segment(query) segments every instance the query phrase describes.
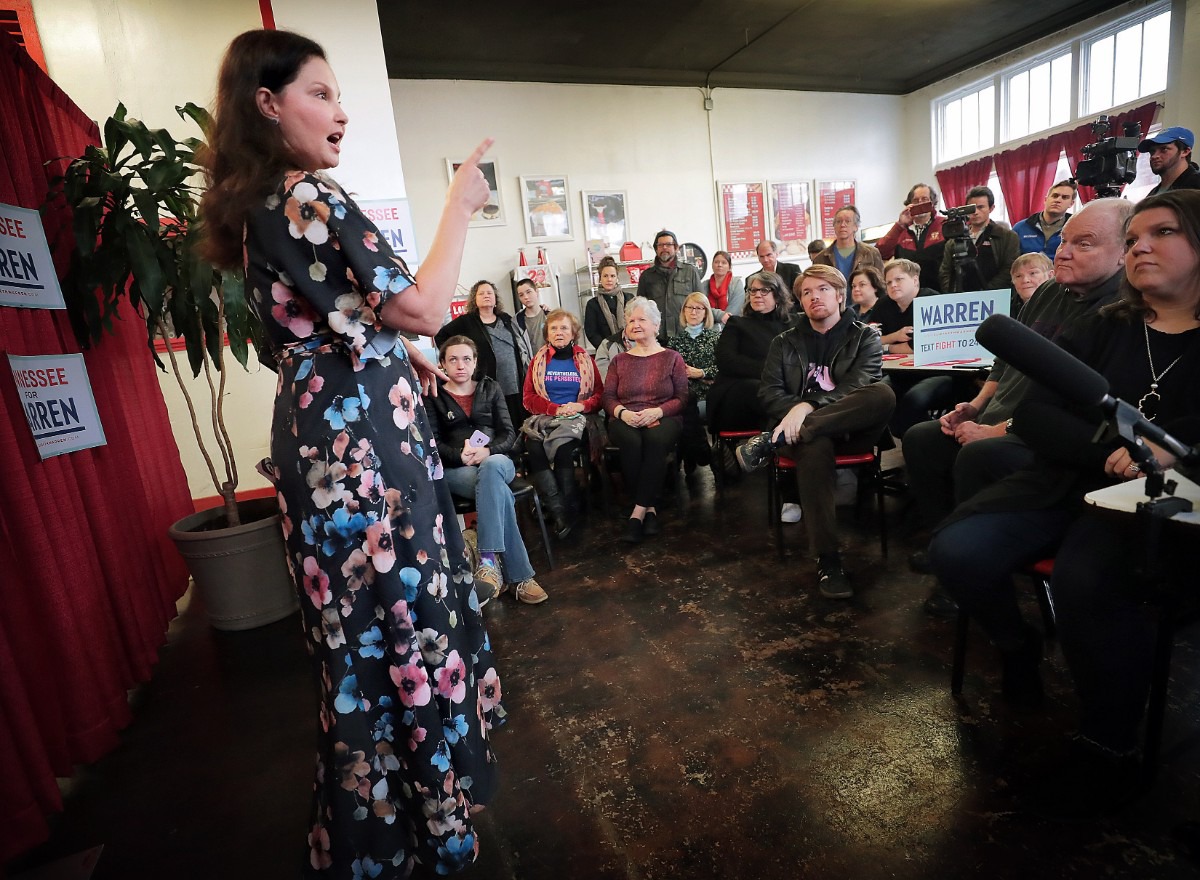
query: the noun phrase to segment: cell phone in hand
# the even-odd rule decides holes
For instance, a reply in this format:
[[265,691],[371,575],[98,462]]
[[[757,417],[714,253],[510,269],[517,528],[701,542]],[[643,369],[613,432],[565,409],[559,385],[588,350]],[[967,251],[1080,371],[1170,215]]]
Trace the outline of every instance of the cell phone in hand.
[[487,446],[490,442],[490,438],[481,431],[477,430],[468,438],[468,445],[475,448]]
[[929,214],[933,212],[934,208],[931,201],[925,200],[926,201],[915,202],[906,207],[910,214],[915,217],[924,214]]

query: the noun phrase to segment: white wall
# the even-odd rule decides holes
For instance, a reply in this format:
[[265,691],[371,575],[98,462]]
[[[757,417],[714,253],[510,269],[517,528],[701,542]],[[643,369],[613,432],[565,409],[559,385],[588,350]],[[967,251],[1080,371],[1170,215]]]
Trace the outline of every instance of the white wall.
[[398,79],[391,82],[397,130],[418,242],[426,248],[436,226],[447,186],[445,159],[465,157],[485,135],[497,139],[489,154],[498,161],[507,225],[471,229],[460,280],[466,286],[483,277],[505,284],[523,245],[532,261],[536,246],[527,245],[520,210],[520,175],[567,175],[573,240],[547,244],[548,257],[559,268],[565,307],[578,309],[573,265],[585,260],[580,190],[615,189],[626,191],[632,239],[642,244],[663,226],[712,253],[719,247],[715,181],[776,180],[853,177],[858,181],[858,203],[867,225],[890,220],[902,157],[891,148],[899,129],[903,100],[887,96],[720,89],[713,92],[714,110],[707,112],[699,89]]

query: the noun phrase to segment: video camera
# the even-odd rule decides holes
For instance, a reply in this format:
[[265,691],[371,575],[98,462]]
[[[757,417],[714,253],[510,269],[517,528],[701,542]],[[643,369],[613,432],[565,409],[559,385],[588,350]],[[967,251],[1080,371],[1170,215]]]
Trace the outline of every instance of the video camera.
[[1081,152],[1085,158],[1078,163],[1076,170],[1076,182],[1081,185],[1094,186],[1101,197],[1119,196],[1121,186],[1133,182],[1137,174],[1138,146],[1142,139],[1140,122],[1135,121],[1123,123],[1123,137],[1107,137],[1112,125],[1111,117],[1102,114],[1091,127],[1096,142],[1083,147]]
[[954,239],[970,239],[970,234],[965,219],[977,211],[977,206],[973,204],[963,206],[950,208],[942,212],[946,218],[942,227],[942,234],[947,240]]

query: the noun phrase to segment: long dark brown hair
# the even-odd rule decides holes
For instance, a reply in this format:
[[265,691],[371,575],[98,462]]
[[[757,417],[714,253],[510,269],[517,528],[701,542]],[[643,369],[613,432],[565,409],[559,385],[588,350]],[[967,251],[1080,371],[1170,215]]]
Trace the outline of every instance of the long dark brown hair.
[[198,157],[206,169],[209,187],[201,202],[202,254],[217,267],[229,268],[242,266],[243,228],[247,215],[271,193],[283,173],[295,164],[289,157],[278,126],[264,117],[257,106],[256,91],[265,87],[276,94],[295,80],[302,66],[312,58],[326,58],[322,47],[310,39],[291,32],[279,30],[252,30],[239,35],[230,43],[221,65],[208,149]]
[[[1157,208],[1169,209],[1175,216],[1181,231],[1196,255],[1200,258],[1200,190],[1169,190],[1146,198],[1137,204],[1130,216],[1130,220],[1138,214]],[[1119,299],[1101,310],[1105,313],[1128,319],[1153,320],[1156,316],[1154,310],[1147,304],[1141,291],[1133,286],[1126,275],[1122,278]],[[1193,316],[1200,320],[1200,300]]]
[[742,316],[749,316],[753,311],[749,290],[752,283],[757,280],[760,285],[770,287],[774,295],[775,303],[773,314],[779,321],[786,322],[790,320],[794,304],[792,292],[788,290],[781,276],[773,272],[764,270],[752,274],[745,279],[746,301],[742,312]]

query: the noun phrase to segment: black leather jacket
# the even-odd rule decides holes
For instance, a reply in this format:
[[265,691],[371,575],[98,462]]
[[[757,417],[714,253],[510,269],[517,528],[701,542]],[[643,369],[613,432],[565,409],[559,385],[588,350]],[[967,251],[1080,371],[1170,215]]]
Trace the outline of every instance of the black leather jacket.
[[505,399],[497,382],[485,375],[477,383],[472,405],[472,412],[469,418],[440,381],[437,397],[425,396],[425,405],[431,416],[430,423],[441,459],[444,467],[463,467],[461,453],[467,440],[477,429],[490,437],[488,447],[493,454],[507,454],[515,444],[516,436]]
[[[836,402],[855,389],[879,381],[882,377],[882,348],[879,335],[875,330],[856,320],[850,311],[846,311],[837,325],[830,329],[823,340],[804,316],[798,317],[796,326],[776,337],[770,344],[759,389],[759,397],[767,413],[780,422],[797,403],[807,402],[817,408]],[[818,344],[833,346],[827,361],[835,388],[829,391],[818,389],[803,393],[809,370],[811,347]]]

